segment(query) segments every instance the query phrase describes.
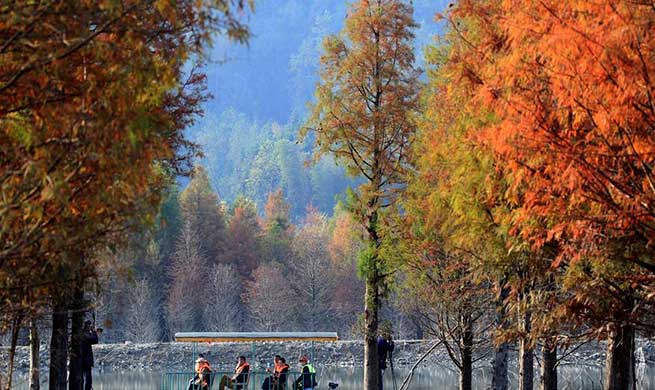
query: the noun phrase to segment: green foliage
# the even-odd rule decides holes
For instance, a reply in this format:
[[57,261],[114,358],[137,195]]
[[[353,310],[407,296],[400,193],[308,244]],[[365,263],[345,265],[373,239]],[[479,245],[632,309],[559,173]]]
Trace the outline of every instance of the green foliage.
[[211,188],[208,177],[205,170],[201,167],[195,167],[192,179],[185,190],[180,194],[180,207],[186,223],[190,224],[192,229],[199,235],[200,245],[200,253],[211,262],[218,262],[225,246],[225,234],[226,224],[225,211],[220,203],[217,195]]
[[379,264],[378,249],[374,244],[369,244],[365,249],[361,250],[358,257],[357,268],[357,273],[360,278],[365,279],[370,275],[375,275],[379,270]]
[[224,200],[228,202],[234,202],[240,194],[253,200],[259,209],[263,209],[269,193],[281,188],[291,207],[291,219],[297,221],[301,219],[310,204],[325,213],[332,213],[336,196],[354,181],[346,178],[342,167],[337,166],[331,158],[327,158],[310,167],[305,164],[310,158],[307,148],[311,150],[311,146],[296,143],[294,139],[298,124],[293,121],[285,126],[274,123],[261,124],[255,121],[250,121],[245,115],[231,109],[223,113],[219,118],[211,117],[206,120],[204,125],[195,131],[195,140],[203,147],[204,157],[201,162],[207,171],[213,188],[217,189]]

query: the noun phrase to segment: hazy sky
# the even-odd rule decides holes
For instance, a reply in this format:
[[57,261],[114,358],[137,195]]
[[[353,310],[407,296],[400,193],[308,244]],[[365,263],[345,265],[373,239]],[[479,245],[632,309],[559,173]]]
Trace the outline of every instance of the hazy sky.
[[[207,105],[207,113],[216,115],[231,106],[254,119],[287,123],[293,112],[301,116],[305,111],[307,101],[311,99],[316,79],[322,39],[325,35],[338,32],[342,28],[346,10],[346,2],[342,0],[256,0],[256,11],[248,17],[253,36],[248,47],[241,47],[221,41],[217,42],[212,53],[213,59],[227,62],[210,64],[207,68],[210,90],[216,98]],[[420,24],[417,34],[416,46],[421,47],[430,42],[439,27],[433,20],[433,15],[447,6],[448,0],[415,0],[415,20]],[[422,53],[417,53],[417,60],[422,61]]]

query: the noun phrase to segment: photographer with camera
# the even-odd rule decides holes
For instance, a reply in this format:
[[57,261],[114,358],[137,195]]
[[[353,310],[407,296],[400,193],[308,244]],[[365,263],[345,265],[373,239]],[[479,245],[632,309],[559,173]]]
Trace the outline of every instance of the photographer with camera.
[[99,343],[99,336],[103,333],[103,328],[94,328],[90,320],[86,320],[83,326],[81,344],[82,375],[82,377],[84,390],[92,390],[92,368],[94,365],[94,361],[92,345]]
[[392,369],[392,376],[394,375],[393,370],[393,366],[392,355],[394,348],[394,344],[390,328],[384,329],[384,327],[377,341],[377,345],[379,361],[379,380],[378,389],[383,390],[383,383],[384,373],[387,368],[387,359],[388,359]]

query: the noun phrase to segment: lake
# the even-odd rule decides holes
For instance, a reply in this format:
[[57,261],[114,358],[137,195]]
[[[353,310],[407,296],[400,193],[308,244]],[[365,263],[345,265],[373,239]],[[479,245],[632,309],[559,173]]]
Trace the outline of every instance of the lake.
[[[94,372],[94,390],[160,390],[162,381],[162,373],[156,372]],[[601,389],[602,369],[597,367],[584,367],[562,366],[559,373],[559,389]],[[434,368],[421,368],[415,371],[411,388],[413,390],[457,389],[458,383],[458,377],[456,373],[447,368],[438,367]],[[327,389],[327,382],[335,382],[339,384],[338,390],[355,390],[361,388],[361,379],[363,375],[363,369],[351,368],[318,368],[320,389]],[[639,389],[645,390],[655,388],[655,368],[640,366],[638,370]],[[489,370],[475,370],[474,389],[485,389],[490,382]],[[397,368],[395,374],[398,388],[409,370],[409,368]],[[385,389],[394,390],[393,379],[389,369],[385,374]],[[21,376],[17,378],[16,386],[12,387],[18,390],[27,389],[26,376]],[[262,376],[257,378],[249,385],[249,390],[260,389]],[[516,379],[516,373],[510,373],[511,380],[515,385]],[[218,390],[218,380],[212,388]],[[182,375],[181,379],[187,380],[187,375]]]

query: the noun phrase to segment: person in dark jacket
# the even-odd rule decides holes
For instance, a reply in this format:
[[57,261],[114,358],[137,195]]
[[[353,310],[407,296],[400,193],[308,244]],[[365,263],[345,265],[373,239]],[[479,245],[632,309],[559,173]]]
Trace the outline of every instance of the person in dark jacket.
[[394,349],[394,343],[391,336],[390,332],[379,336],[377,342],[377,346],[379,362],[379,371],[378,382],[379,380],[378,389],[383,390],[383,378],[384,372],[387,367],[387,357],[391,362],[391,355]]
[[274,368],[272,372],[268,367],[266,371],[273,374],[265,379],[262,385],[262,390],[281,390],[286,389],[286,381],[289,367],[286,363],[285,359],[278,355],[275,355],[274,362]]
[[94,361],[92,345],[99,343],[99,337],[102,332],[102,328],[94,329],[91,321],[88,320],[84,322],[81,343],[82,378],[84,390],[92,390],[92,368],[94,365]]
[[288,364],[286,362],[285,358],[281,357],[280,360],[280,366],[279,373],[277,379],[274,383],[274,387],[272,387],[276,390],[282,390],[286,389],[288,372],[290,368]]
[[316,371],[314,367],[309,363],[307,356],[304,355],[299,358],[299,361],[302,367],[301,375],[294,381],[293,388],[295,390],[313,390],[317,386],[316,377]]
[[243,390],[246,385],[247,385],[250,366],[245,357],[246,356],[240,356],[238,359],[237,365],[235,368],[235,374],[231,377],[226,376],[228,375],[223,375],[220,382],[219,390],[223,390],[227,387],[236,390]]

